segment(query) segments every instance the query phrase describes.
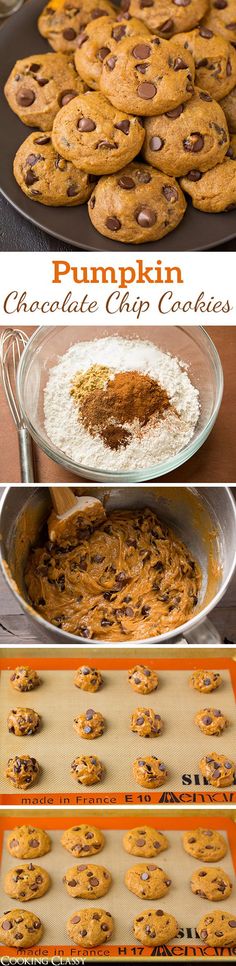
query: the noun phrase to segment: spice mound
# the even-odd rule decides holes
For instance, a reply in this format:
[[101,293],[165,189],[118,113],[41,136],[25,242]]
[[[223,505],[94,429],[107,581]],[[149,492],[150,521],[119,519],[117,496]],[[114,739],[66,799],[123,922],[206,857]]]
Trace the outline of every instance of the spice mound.
[[76,547],[56,548],[48,541],[31,550],[26,567],[25,580],[30,600],[37,611],[49,622],[65,631],[89,640],[125,641],[155,637],[178,627],[191,617],[197,604],[201,585],[201,574],[199,566],[179,537],[148,508],[141,510],[114,510],[108,514],[105,522],[85,537],[80,538]]

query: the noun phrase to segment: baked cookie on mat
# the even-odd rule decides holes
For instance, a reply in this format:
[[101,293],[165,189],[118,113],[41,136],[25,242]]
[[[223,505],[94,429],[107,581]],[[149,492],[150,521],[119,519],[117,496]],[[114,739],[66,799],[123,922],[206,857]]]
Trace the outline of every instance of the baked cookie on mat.
[[169,843],[167,838],[164,833],[149,826],[142,825],[142,826],[133,828],[126,832],[123,838],[123,846],[126,852],[132,855],[148,858],[154,857],[158,855],[169,847]]
[[211,947],[218,947],[231,946],[235,944],[236,940],[236,915],[222,911],[217,909],[217,910],[210,911],[203,916],[201,918],[197,925],[197,932],[204,945]]
[[75,898],[92,899],[99,898],[105,895],[111,887],[112,879],[110,872],[105,867],[92,864],[84,864],[84,863],[68,869],[63,879],[68,894]]
[[227,844],[226,840],[221,833],[214,829],[204,828],[197,828],[184,832],[182,839],[184,850],[194,858],[202,860],[205,862],[215,862],[223,858],[227,851]]
[[72,855],[80,857],[92,855],[99,852],[103,849],[105,842],[104,836],[102,832],[99,828],[84,824],[83,824],[69,828],[64,831],[61,839],[61,843],[66,850],[70,852]]
[[48,890],[50,886],[50,877],[47,871],[39,866],[38,867],[31,863],[22,866],[13,868],[8,871],[5,877],[4,884],[4,889],[7,895],[22,902],[29,901],[42,897]]
[[74,943],[87,947],[102,945],[110,939],[113,931],[113,919],[110,913],[97,907],[89,909],[79,909],[78,912],[72,913],[67,922],[67,932],[70,940]]
[[228,898],[232,891],[233,886],[228,874],[222,869],[214,867],[209,869],[206,869],[201,867],[193,872],[191,878],[191,888],[193,893],[210,901],[221,901]]
[[10,855],[20,859],[34,859],[42,856],[48,853],[51,849],[51,841],[47,832],[43,829],[37,828],[37,827],[23,825],[21,826],[17,826],[12,829],[8,836],[6,845]]
[[37,945],[42,937],[43,931],[43,927],[39,917],[27,910],[18,909],[14,909],[3,914],[0,918],[0,942],[8,947],[27,948]]
[[158,946],[163,943],[167,943],[178,934],[179,928],[177,921],[173,915],[160,909],[154,909],[147,911],[139,912],[133,922],[133,929],[135,938],[144,946]]
[[163,897],[168,891],[171,884],[171,880],[168,875],[167,872],[153,864],[147,863],[148,864],[139,863],[126,871],[124,880],[127,887],[130,891],[142,899],[155,899]]

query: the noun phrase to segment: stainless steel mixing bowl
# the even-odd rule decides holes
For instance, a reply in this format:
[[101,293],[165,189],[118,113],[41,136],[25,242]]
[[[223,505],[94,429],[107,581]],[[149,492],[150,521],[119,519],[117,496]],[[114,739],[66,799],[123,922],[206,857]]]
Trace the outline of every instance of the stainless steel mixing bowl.
[[[103,501],[108,511],[119,506],[127,508],[149,506],[156,511],[159,517],[173,527],[200,563],[203,578],[200,600],[193,617],[180,627],[164,635],[137,641],[121,641],[122,646],[147,645],[175,641],[182,635],[190,633],[212,610],[223,595],[231,578],[236,562],[236,506],[230,490],[224,486],[179,487],[160,485],[133,487],[90,486],[75,487],[77,493],[95,495]],[[60,645],[76,645],[88,649],[96,644],[109,646],[107,641],[86,641],[82,638],[65,632],[49,623],[33,609],[29,602],[24,582],[24,568],[30,546],[36,541],[40,528],[46,521],[51,508],[49,491],[47,487],[23,487],[8,487],[4,493],[0,507],[0,546],[2,567],[5,578],[32,625],[34,632],[45,644],[51,641]]]

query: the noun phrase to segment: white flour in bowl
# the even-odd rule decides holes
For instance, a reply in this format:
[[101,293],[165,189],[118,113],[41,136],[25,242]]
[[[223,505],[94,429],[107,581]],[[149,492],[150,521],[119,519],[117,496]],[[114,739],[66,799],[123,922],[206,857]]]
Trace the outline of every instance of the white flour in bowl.
[[[129,471],[155,465],[175,455],[188,444],[192,437],[199,417],[200,408],[198,391],[192,384],[186,370],[186,366],[177,359],[157,348],[153,343],[139,340],[129,340],[116,336],[108,337],[102,339],[74,344],[50,371],[44,394],[45,429],[48,437],[55,446],[75,462],[84,466],[110,471]],[[133,433],[127,445],[115,450],[106,445],[99,435],[93,435],[85,428],[79,416],[79,411],[70,393],[73,377],[79,372],[86,372],[92,365],[107,366],[114,372],[137,371],[156,380],[167,393],[172,407],[160,418],[152,417],[145,426],[141,427],[137,419],[132,419],[132,412],[129,423],[124,425]]]

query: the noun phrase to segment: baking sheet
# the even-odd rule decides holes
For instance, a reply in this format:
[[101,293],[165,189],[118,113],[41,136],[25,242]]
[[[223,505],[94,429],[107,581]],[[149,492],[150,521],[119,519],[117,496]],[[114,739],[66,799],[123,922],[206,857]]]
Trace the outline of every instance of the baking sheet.
[[[189,946],[196,946],[200,950],[201,943],[196,935],[196,926],[201,916],[210,908],[224,907],[234,915],[236,902],[235,885],[231,897],[224,903],[210,903],[193,894],[189,884],[192,872],[202,864],[184,851],[181,839],[184,828],[197,827],[200,821],[196,817],[189,820],[181,819],[177,817],[170,822],[163,820],[159,822],[154,816],[144,823],[160,827],[166,832],[169,842],[169,848],[158,857],[157,864],[169,873],[172,883],[168,895],[156,901],[142,900],[132,894],[125,886],[123,881],[126,870],[141,860],[126,853],[122,845],[122,840],[126,826],[126,819],[114,816],[106,825],[106,818],[98,823],[105,833],[105,846],[98,856],[92,856],[90,861],[106,866],[112,874],[113,885],[105,897],[91,900],[91,906],[104,908],[111,913],[114,919],[114,931],[112,937],[110,951],[111,955],[124,947],[132,949],[133,941],[132,923],[134,916],[149,908],[161,908],[175,916],[180,927],[178,937],[170,943],[170,948],[179,948],[179,943]],[[43,949],[56,946],[66,951],[65,944],[68,940],[65,925],[69,915],[90,904],[88,900],[77,900],[68,896],[62,882],[62,878],[66,870],[76,863],[72,856],[61,846],[60,841],[63,827],[68,827],[71,823],[69,819],[64,820],[59,817],[52,820],[49,830],[46,818],[40,820],[40,824],[48,830],[52,841],[52,851],[36,861],[50,873],[52,880],[51,888],[45,896],[30,903],[21,903],[22,908],[34,911],[41,917],[44,926]],[[226,871],[235,882],[235,865],[236,829],[232,821],[220,817],[212,824],[221,831],[228,843],[228,850],[224,860],[215,864]],[[16,906],[16,901],[6,897],[3,887],[4,876],[9,869],[19,864],[19,860],[11,858],[6,849],[7,828],[17,824],[17,820],[2,818],[3,834],[0,888],[0,908],[10,910]],[[97,820],[87,815],[76,815],[76,823],[85,822],[97,824]],[[31,811],[30,816],[19,817],[19,824],[31,821],[36,825],[39,823]],[[201,824],[210,828],[211,820],[204,818]],[[143,948],[136,944],[136,954]],[[138,824],[133,821],[128,827]],[[135,955],[135,944],[131,954]],[[152,950],[146,948],[150,955]]]
[[[203,662],[174,659],[170,661],[150,660],[140,657],[138,663],[147,663],[158,670],[160,684],[158,689],[149,695],[141,695],[133,691],[128,682],[127,670],[135,661],[117,659],[90,661],[93,666],[97,666],[102,670],[104,681],[102,688],[95,693],[81,691],[73,685],[74,670],[83,661],[69,660],[60,661],[60,670],[56,659],[29,662],[40,670],[41,686],[35,690],[24,694],[13,690],[9,682],[10,674],[5,661],[1,662],[0,696],[1,708],[0,742],[1,802],[28,804],[149,804],[160,802],[180,801],[184,804],[194,801],[236,801],[236,782],[224,789],[210,787],[199,773],[199,762],[202,756],[217,751],[235,759],[235,703],[233,684],[236,668],[233,661],[212,659],[206,663],[208,668],[221,669],[223,685],[208,696],[191,689],[188,682],[193,667],[206,667]],[[4,777],[4,771],[9,756],[24,753],[35,756],[41,767],[38,783],[25,791],[16,791]],[[145,789],[135,783],[132,772],[132,764],[137,756],[156,755],[168,766],[168,777],[164,785],[156,790]],[[42,727],[38,734],[24,738],[9,734],[5,723],[10,708],[18,706],[30,706],[42,715]],[[95,753],[105,765],[105,778],[95,786],[83,786],[76,783],[70,774],[71,761],[78,755],[90,755]],[[138,707],[152,707],[164,720],[164,729],[162,735],[153,739],[142,738],[131,732],[129,725],[131,712]],[[215,738],[205,736],[194,724],[194,717],[197,711],[210,705],[222,708],[231,723],[222,735]],[[73,729],[74,715],[91,708],[102,712],[106,719],[106,729],[103,736],[93,741],[82,740]]]

